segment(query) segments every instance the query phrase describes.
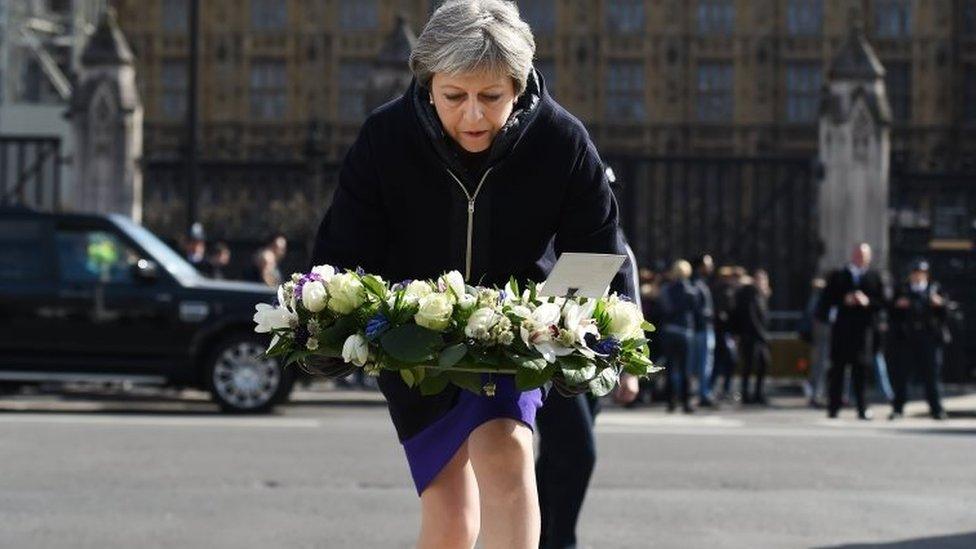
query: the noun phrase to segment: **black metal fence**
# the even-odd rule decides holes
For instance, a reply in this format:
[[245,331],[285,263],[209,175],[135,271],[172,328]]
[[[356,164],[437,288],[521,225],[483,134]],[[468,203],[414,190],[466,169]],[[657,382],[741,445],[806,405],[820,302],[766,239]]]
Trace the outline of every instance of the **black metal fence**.
[[679,258],[689,259],[701,253],[710,253],[718,264],[741,265],[750,269],[761,267],[769,271],[772,287],[771,308],[781,311],[803,310],[821,249],[817,229],[817,170],[812,158],[778,157],[619,156],[610,155],[604,160],[614,171],[618,184],[618,198],[626,231],[640,263],[644,265],[665,264]]
[[59,137],[38,137],[0,136],[0,205],[19,205],[47,211],[58,211],[62,208],[61,183],[62,158],[60,151],[61,143]]
[[891,268],[893,276],[900,280],[905,278],[912,260],[924,258],[930,262],[932,276],[942,284],[952,300],[959,304],[961,313],[953,321],[955,343],[949,347],[946,363],[945,379],[959,381],[976,379],[976,246],[976,172],[936,172],[914,169],[907,163],[895,162],[892,167],[890,188],[891,224]]
[[[197,188],[198,215],[209,241],[222,240],[230,245],[232,252],[231,274],[240,274],[250,266],[251,254],[274,233],[283,232],[288,238],[291,248],[281,269],[285,274],[302,269],[310,252],[307,248],[320,219],[328,207],[338,169],[337,165],[318,160],[302,161],[204,161],[199,164],[200,182]],[[152,161],[145,164],[143,224],[175,245],[186,232],[186,192],[185,163],[171,161]]]

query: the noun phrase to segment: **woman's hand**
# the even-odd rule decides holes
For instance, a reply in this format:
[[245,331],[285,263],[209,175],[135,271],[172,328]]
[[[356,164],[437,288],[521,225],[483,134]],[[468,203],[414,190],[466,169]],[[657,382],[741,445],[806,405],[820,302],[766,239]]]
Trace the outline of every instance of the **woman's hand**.
[[636,376],[626,373],[622,373],[620,377],[618,385],[614,391],[613,396],[614,402],[621,405],[633,402],[637,397],[639,390],[639,381]]

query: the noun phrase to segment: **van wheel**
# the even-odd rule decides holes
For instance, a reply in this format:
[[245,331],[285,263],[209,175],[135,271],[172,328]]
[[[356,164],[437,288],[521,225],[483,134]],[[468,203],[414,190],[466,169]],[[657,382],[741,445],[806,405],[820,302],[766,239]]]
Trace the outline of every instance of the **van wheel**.
[[268,345],[261,336],[240,334],[225,338],[216,345],[206,360],[208,389],[213,399],[220,407],[222,411],[229,413],[269,413],[275,405],[286,400],[294,384],[295,376],[292,369],[283,369],[275,358],[264,357]]

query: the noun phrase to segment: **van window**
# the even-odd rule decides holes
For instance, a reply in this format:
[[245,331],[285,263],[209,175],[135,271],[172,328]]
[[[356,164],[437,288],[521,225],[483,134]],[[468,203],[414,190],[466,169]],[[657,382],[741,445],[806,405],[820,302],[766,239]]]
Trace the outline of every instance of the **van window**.
[[44,225],[41,220],[18,220],[9,219],[0,221],[0,282],[27,282],[47,278],[47,273],[45,269],[45,260],[47,256],[45,252]]

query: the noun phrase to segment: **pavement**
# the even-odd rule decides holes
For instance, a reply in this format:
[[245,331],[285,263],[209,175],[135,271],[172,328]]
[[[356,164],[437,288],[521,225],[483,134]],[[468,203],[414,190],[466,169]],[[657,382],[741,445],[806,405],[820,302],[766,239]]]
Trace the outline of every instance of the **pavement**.
[[[207,547],[355,547],[412,547],[418,527],[420,507],[380,394],[319,385],[297,390],[292,403],[267,416],[221,416],[202,392],[162,393],[134,389],[124,393],[88,388],[0,397],[0,547]],[[624,409],[608,405],[597,421],[598,462],[580,522],[580,548],[799,547],[976,548],[976,394],[959,387],[945,400],[951,419],[940,422],[928,419],[924,402],[910,402],[905,420],[860,422],[849,409],[837,421],[804,406],[803,396],[781,389],[768,409],[731,405],[690,415],[668,414],[659,406]],[[878,418],[887,416],[887,406],[873,406]]]

